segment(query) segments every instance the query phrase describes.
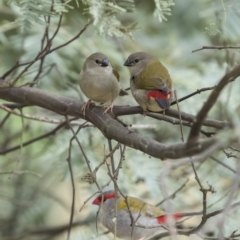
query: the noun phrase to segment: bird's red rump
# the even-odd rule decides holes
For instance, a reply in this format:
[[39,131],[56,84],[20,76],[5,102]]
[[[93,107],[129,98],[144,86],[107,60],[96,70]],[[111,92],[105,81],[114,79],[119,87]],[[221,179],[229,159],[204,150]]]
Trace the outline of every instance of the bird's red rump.
[[[168,215],[163,215],[159,217],[157,217],[157,220],[160,225],[161,224],[165,224],[167,222],[167,218],[171,216]],[[175,214],[174,213],[171,217],[176,221],[177,220],[183,216],[183,214],[179,213]]]
[[165,99],[171,98],[170,97],[171,92],[166,93],[162,91],[158,90],[152,90],[148,92],[147,96],[148,100],[149,98],[153,98],[157,100],[158,99],[162,99],[160,98]]

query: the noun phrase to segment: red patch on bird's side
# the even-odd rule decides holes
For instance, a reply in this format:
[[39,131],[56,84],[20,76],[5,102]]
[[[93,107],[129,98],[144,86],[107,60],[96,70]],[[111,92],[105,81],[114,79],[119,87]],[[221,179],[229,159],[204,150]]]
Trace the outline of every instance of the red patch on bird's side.
[[161,99],[169,99],[171,94],[171,92],[165,93],[163,91],[157,90],[152,90],[148,92],[147,96],[148,100],[150,98],[154,98],[155,100],[163,98]]
[[[163,215],[159,217],[157,217],[157,220],[160,225],[161,224],[165,224],[167,222],[167,218],[170,217],[170,216],[168,215]],[[177,213],[179,214],[175,214],[171,216],[174,220],[176,221],[177,220],[182,217],[183,214]]]

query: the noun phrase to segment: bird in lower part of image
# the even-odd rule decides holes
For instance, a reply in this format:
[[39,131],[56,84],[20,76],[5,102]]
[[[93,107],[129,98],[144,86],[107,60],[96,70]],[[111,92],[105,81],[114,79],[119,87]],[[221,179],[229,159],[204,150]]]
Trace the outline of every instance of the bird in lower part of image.
[[79,83],[81,90],[85,96],[89,98],[88,102],[82,107],[82,111],[85,116],[85,112],[89,107],[92,101],[104,104],[106,103],[110,103],[110,105],[102,107],[107,109],[103,112],[106,113],[110,108],[112,112],[113,105],[113,101],[117,98],[118,95],[122,96],[128,94],[123,90],[122,90],[119,84],[119,75],[117,71],[113,69],[106,55],[97,52],[89,56],[86,60],[80,73],[79,78]]
[[202,212],[181,213],[177,213],[168,215],[162,210],[137,198],[128,196],[125,197],[115,194],[115,191],[111,190],[102,193],[91,203],[95,205],[99,205],[100,209],[99,215],[101,223],[119,238],[123,239],[144,240],[154,236],[164,231],[163,226],[167,227],[168,218],[172,218],[175,222],[176,221],[184,217],[198,215],[202,215]]
[[168,71],[161,63],[157,58],[145,52],[138,52],[131,54],[125,62],[124,66],[128,67],[130,72],[130,87],[133,95],[138,104],[143,108],[144,114],[148,111],[159,112],[163,111],[169,108],[172,100],[172,81],[168,72]]

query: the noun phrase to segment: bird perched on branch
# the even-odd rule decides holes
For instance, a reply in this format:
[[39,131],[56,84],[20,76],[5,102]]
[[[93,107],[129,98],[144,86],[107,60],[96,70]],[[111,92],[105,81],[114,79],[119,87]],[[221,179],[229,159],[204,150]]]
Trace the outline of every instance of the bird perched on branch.
[[183,217],[197,215],[201,215],[201,212],[183,213],[176,213],[171,215],[166,215],[165,212],[152,205],[145,202],[140,199],[132,197],[127,196],[126,199],[125,197],[117,195],[117,197],[114,190],[104,192],[97,197],[91,204],[100,205],[100,212],[99,214],[101,223],[106,227],[113,233],[115,232],[115,224],[116,226],[116,236],[119,238],[125,239],[142,240],[147,239],[155,235],[161,233],[164,229],[160,226],[164,225],[167,226],[168,218],[172,218],[175,221]]
[[87,58],[85,62],[82,70],[79,77],[79,84],[82,91],[89,99],[88,102],[81,108],[85,116],[86,109],[88,109],[90,105],[92,100],[96,102],[105,104],[109,102],[110,105],[102,107],[106,108],[105,114],[110,108],[112,112],[113,102],[119,94],[121,96],[128,94],[122,90],[119,84],[119,75],[117,71],[113,69],[106,55],[97,52],[91,55]]
[[138,104],[143,108],[144,114],[149,110],[155,112],[160,112],[164,110],[169,108],[172,98],[172,81],[169,74],[167,70],[156,57],[144,52],[137,52],[132,54],[131,54],[125,62],[124,66],[128,67],[131,75],[130,80],[130,87],[133,95]]

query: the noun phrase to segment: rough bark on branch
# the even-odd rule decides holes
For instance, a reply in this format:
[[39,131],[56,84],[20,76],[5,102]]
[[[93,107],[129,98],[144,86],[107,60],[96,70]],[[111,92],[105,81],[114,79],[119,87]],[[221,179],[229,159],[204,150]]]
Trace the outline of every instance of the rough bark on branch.
[[[215,143],[216,139],[212,138],[201,140],[189,146],[185,143],[170,144],[168,145],[160,143],[148,137],[146,137],[131,131],[114,118],[109,114],[103,114],[103,111],[101,107],[94,107],[92,105],[86,113],[86,119],[95,125],[103,134],[106,138],[115,140],[125,145],[143,152],[151,156],[162,159],[175,159],[194,155],[208,148]],[[34,106],[38,106],[44,108],[62,115],[67,115],[84,118],[81,109],[84,103],[78,100],[66,97],[59,96],[43,90],[27,87],[17,88],[14,87],[10,88],[0,88],[0,98],[12,102]],[[115,107],[116,112],[124,107]]]

